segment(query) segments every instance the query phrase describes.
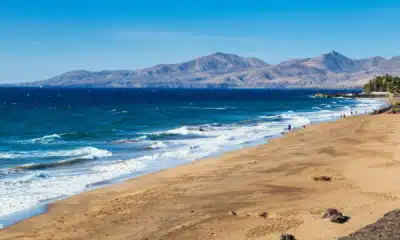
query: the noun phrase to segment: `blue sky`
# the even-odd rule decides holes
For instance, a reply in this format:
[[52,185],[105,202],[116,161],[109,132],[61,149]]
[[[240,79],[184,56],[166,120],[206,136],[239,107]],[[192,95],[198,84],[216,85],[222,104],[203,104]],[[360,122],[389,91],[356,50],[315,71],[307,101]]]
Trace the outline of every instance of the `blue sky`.
[[107,0],[0,0],[0,83],[26,82],[45,79],[67,71],[79,69],[95,70],[134,69],[150,66],[161,63],[175,63],[219,51],[237,54],[248,57],[256,57],[273,64],[290,58],[309,57],[335,50],[347,56],[355,58],[379,55],[387,57],[400,55],[400,33],[399,29],[400,17],[400,0],[349,0],[323,1],[297,0],[275,1],[263,0],[229,1],[207,0],[195,1]]

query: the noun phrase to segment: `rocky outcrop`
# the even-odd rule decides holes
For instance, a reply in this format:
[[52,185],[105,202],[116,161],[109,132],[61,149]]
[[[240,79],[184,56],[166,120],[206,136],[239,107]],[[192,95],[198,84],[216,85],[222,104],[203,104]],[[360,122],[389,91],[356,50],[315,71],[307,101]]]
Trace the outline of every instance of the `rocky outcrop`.
[[339,240],[389,240],[400,239],[400,210],[394,210],[384,215],[384,217],[380,219],[376,222],[361,229],[354,233],[353,233],[346,237],[339,238]]

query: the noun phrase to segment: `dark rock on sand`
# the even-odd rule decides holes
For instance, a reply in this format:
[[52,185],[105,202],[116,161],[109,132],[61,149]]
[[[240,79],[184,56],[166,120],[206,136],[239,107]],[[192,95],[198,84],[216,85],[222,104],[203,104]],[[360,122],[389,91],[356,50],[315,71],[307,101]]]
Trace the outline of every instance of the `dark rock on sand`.
[[372,115],[382,114],[387,112],[391,110],[392,108],[392,106],[386,106],[388,107],[384,107],[373,111],[371,114]]
[[354,233],[353,233],[346,237],[339,238],[339,240],[393,240],[400,239],[400,209],[394,210],[384,215],[384,217],[380,219],[376,222],[361,229]]
[[258,216],[266,218],[268,217],[268,213],[266,212],[262,212],[258,214],[260,215]]
[[332,208],[328,208],[330,209],[327,209],[322,217],[323,218],[330,218],[334,216],[342,216],[342,213],[336,209]]
[[400,114],[400,105],[396,104],[398,105],[393,105],[389,111],[386,113],[391,114]]
[[327,176],[316,176],[312,178],[314,181],[331,181],[332,179],[331,177]]
[[294,236],[290,234],[281,234],[280,239],[281,240],[296,240]]
[[332,216],[330,219],[331,222],[336,223],[342,224],[347,222],[350,218],[348,216],[344,216],[334,215],[336,216]]
[[347,216],[343,216],[341,212],[340,212],[336,209],[330,208],[329,210],[328,208],[322,217],[323,218],[329,218],[331,222],[336,223],[342,224],[346,222],[351,218]]

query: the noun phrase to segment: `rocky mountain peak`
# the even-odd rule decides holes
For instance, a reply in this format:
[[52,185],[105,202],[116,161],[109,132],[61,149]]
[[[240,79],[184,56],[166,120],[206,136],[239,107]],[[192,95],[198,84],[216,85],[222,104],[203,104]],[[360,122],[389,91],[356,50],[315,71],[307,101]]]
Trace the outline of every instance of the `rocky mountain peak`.
[[324,70],[328,72],[332,72],[336,73],[341,72],[348,72],[357,71],[355,62],[351,59],[335,51],[330,52],[322,55],[318,57],[312,58],[309,61],[305,62],[305,65],[311,67],[316,67]]
[[255,68],[269,65],[259,59],[251,58],[253,59],[247,59],[237,55],[233,54],[229,54],[220,52],[215,53],[202,57],[197,58],[193,60],[179,64],[178,63],[178,68],[183,72],[229,72],[241,70],[251,68]]

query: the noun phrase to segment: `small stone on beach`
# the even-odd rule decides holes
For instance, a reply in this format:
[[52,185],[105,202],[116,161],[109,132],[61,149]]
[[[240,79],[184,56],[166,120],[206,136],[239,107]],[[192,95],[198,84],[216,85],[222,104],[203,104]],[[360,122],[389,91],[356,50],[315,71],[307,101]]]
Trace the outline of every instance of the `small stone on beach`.
[[326,182],[327,181],[331,181],[332,179],[331,177],[327,176],[314,176],[312,179],[315,181],[322,181]]
[[295,240],[295,237],[293,235],[289,234],[281,234],[280,239],[281,240]]
[[268,217],[268,213],[266,212],[262,212],[258,214],[260,215],[258,216],[266,218]]
[[344,223],[348,221],[349,217],[345,216],[341,216],[337,215],[336,216],[332,216],[330,219],[330,221],[334,223],[338,223],[340,224]]
[[336,209],[332,208],[328,208],[330,209],[327,209],[322,217],[323,218],[331,218],[333,216],[338,216],[336,215],[342,216],[342,213]]
[[347,222],[349,219],[349,217],[345,216],[343,216],[341,212],[336,209],[332,208],[328,208],[322,217],[323,218],[329,218],[331,222],[338,223],[342,224],[343,223]]

